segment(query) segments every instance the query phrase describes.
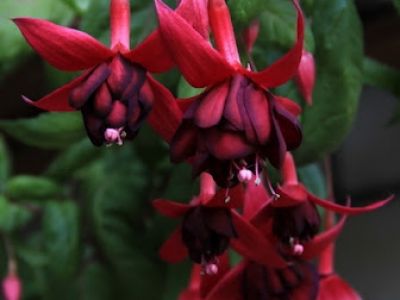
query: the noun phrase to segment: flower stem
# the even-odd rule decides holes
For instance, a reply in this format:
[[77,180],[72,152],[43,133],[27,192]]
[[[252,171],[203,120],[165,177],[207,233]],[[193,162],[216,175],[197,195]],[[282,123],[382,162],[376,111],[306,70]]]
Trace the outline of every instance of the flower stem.
[[[335,245],[336,244],[332,243],[324,250],[320,256],[319,261],[319,273],[322,275],[328,275],[334,273],[334,257]],[[330,201],[334,201],[335,198],[334,195],[333,176],[330,156],[326,156],[324,160],[324,166],[326,178],[327,194],[327,199]],[[324,224],[325,230],[327,230],[334,226],[335,222],[335,213],[329,210],[324,210]]]
[[111,49],[125,50],[129,50],[130,46],[130,0],[111,0],[110,5],[110,18],[111,34],[110,38],[111,42]]
[[225,58],[231,65],[236,66],[240,66],[240,59],[237,47],[235,35],[230,15],[229,9],[226,4],[225,0],[209,0],[209,4],[208,9],[211,28],[213,32],[217,49],[222,53]]

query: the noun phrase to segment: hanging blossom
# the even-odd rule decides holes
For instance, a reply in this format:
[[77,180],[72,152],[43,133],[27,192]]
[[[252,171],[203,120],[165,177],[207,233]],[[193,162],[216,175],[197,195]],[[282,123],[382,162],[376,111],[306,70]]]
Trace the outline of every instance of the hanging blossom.
[[[288,260],[287,264],[281,267],[277,268],[270,264],[266,264],[247,256],[243,256],[243,261],[228,271],[224,271],[224,275],[214,280],[212,276],[204,280],[212,281],[207,284],[213,288],[206,290],[202,290],[203,294],[201,299],[212,300],[235,299],[235,300],[288,299],[316,299],[318,288],[319,279],[317,271],[309,261],[317,257],[331,242],[335,240],[343,228],[346,217],[344,217],[340,222],[325,232],[321,233],[312,240],[306,244],[304,252],[300,255],[295,257],[281,256]],[[276,200],[266,191],[262,185],[257,186],[253,183],[249,183],[247,187],[245,200],[243,210],[243,216],[248,223],[256,227],[262,234],[260,238],[269,241],[273,240],[273,235],[271,231],[270,218],[265,216],[265,206]],[[263,248],[254,247],[261,254],[266,255]]]
[[269,241],[263,238],[260,232],[251,224],[244,219],[236,210],[243,205],[244,196],[241,185],[230,191],[231,196],[229,202],[226,201],[227,190],[222,189],[215,192],[215,183],[209,174],[203,173],[201,177],[201,191],[199,196],[193,198],[189,205],[161,199],[153,201],[153,205],[158,212],[168,217],[175,218],[183,218],[181,226],[171,234],[170,238],[164,243],[160,250],[160,257],[171,263],[179,262],[189,256],[193,262],[201,265],[204,273],[209,275],[218,273],[219,258],[230,246],[243,255],[267,265],[282,267],[286,265],[285,261],[281,258]]
[[287,151],[282,168],[282,174],[283,182],[276,189],[272,191],[270,204],[265,207],[264,215],[272,217],[272,231],[275,237],[277,237],[283,249],[288,251],[295,255],[301,255],[304,249],[303,244],[311,239],[318,233],[320,226],[320,217],[316,205],[320,206],[327,210],[346,215],[355,215],[372,211],[382,207],[394,198],[393,194],[385,199],[363,207],[354,207],[344,206],[320,198],[309,192],[303,184],[299,182],[295,163],[292,155]]
[[313,99],[313,93],[315,82],[316,73],[315,60],[313,54],[303,49],[303,51],[301,59],[296,76],[295,77],[295,81],[301,94],[306,101],[307,105],[312,105]]
[[[109,48],[105,46],[89,35],[81,31],[57,25],[46,20],[31,18],[17,18],[13,20],[31,47],[53,66],[64,71],[77,71],[84,70],[82,75],[39,100],[34,102],[23,96],[25,101],[39,108],[50,111],[68,111],[81,110],[88,135],[94,145],[113,144],[121,145],[124,140],[134,138],[144,120],[149,116],[150,123],[161,136],[168,141],[175,131],[181,117],[181,112],[175,100],[168,90],[151,77],[147,71],[154,72],[163,72],[173,65],[171,58],[165,53],[158,29],[134,49],[130,49],[130,0],[111,0],[110,7],[111,44]],[[198,34],[203,36],[208,33],[207,20],[205,15],[200,12],[206,9],[201,4],[191,0],[183,0],[177,9],[176,13],[190,19],[191,25]]]
[[262,168],[263,162],[267,157],[273,166],[280,168],[285,152],[298,147],[302,139],[302,133],[297,117],[300,112],[298,105],[288,99],[274,95],[267,89],[279,86],[293,77],[297,71],[303,49],[304,29],[303,16],[297,0],[293,1],[297,14],[297,39],[293,48],[284,56],[263,71],[255,72],[241,65],[228,8],[224,0],[210,0],[208,6],[209,18],[217,50],[190,26],[187,21],[169,8],[160,0],[155,0],[160,31],[166,47],[185,78],[193,87],[207,87],[202,94],[186,102],[186,109],[183,120],[171,142],[171,158],[175,163],[190,159],[193,165],[193,174],[197,175],[206,170],[212,174],[220,187],[234,186],[239,181],[260,180],[258,175]]

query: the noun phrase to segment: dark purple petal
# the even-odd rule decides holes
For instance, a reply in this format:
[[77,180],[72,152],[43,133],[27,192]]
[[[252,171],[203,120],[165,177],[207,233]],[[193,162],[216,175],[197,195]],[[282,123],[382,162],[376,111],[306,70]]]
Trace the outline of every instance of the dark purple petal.
[[82,83],[71,91],[69,98],[69,102],[71,106],[77,109],[81,108],[86,102],[89,98],[96,90],[107,78],[111,74],[111,70],[106,63],[102,63],[94,69]]
[[252,84],[246,87],[244,104],[251,123],[255,131],[257,137],[258,143],[262,145],[266,143],[270,135],[271,129],[271,125],[269,105],[268,100],[263,91],[259,90]]
[[197,129],[188,121],[183,121],[179,127],[172,140],[170,144],[170,157],[172,162],[181,162],[190,157],[194,155],[196,150],[196,144],[198,133]]
[[242,130],[243,128],[243,123],[239,109],[238,104],[238,96],[239,90],[242,84],[242,81],[246,80],[243,76],[239,75],[235,75],[231,81],[229,93],[227,98],[225,107],[224,112],[224,117],[237,129]]
[[113,102],[112,110],[111,111],[107,118],[107,122],[111,127],[116,128],[122,127],[126,123],[127,117],[127,107],[121,102],[117,100]]
[[223,112],[226,98],[228,94],[228,84],[224,83],[209,90],[201,100],[196,110],[194,117],[194,121],[197,126],[203,128],[208,128],[217,125],[221,119]]
[[113,101],[112,97],[108,88],[107,84],[102,84],[96,92],[94,99],[94,107],[95,113],[99,115],[100,117],[104,117],[108,115],[111,112]]

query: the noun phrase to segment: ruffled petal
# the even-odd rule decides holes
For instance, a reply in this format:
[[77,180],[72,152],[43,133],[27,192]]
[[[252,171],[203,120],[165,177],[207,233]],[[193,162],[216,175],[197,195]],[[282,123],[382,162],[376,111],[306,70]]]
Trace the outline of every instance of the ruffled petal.
[[297,72],[298,68],[301,58],[303,49],[304,35],[304,18],[298,0],[293,0],[293,3],[296,9],[297,13],[297,37],[296,42],[292,49],[285,55],[270,66],[262,71],[255,73],[247,70],[247,75],[253,80],[263,87],[268,88],[276,87],[286,82],[292,78]]
[[160,249],[159,252],[160,258],[170,263],[177,263],[183,261],[188,255],[187,249],[182,240],[181,228],[177,228],[171,235],[164,243]]
[[302,259],[309,260],[317,258],[329,245],[335,241],[340,234],[344,227],[347,217],[343,216],[338,223],[329,229],[321,233],[316,236],[309,242],[304,245],[304,251],[301,257]]
[[47,61],[55,67],[61,70],[68,71],[76,71],[90,68],[106,60],[114,55],[111,50],[86,33],[73,29],[57,25],[49,21],[32,18],[15,18],[13,20],[31,47]]
[[69,99],[71,91],[82,83],[86,78],[89,73],[87,72],[59,88],[54,91],[48,95],[36,101],[33,101],[22,95],[23,100],[27,103],[36,107],[48,111],[61,112],[76,111],[69,103]]
[[172,201],[161,199],[157,199],[152,202],[153,207],[161,214],[168,217],[173,218],[177,218],[182,216],[192,207],[189,205],[180,203]]
[[165,140],[169,142],[176,131],[181,121],[182,117],[182,113],[175,99],[168,89],[148,75],[147,79],[151,86],[154,98],[153,108],[148,118],[148,122],[157,133]]
[[336,203],[318,198],[318,197],[310,193],[308,195],[309,200],[320,206],[324,207],[326,209],[333,211],[337,213],[349,215],[355,215],[359,214],[373,211],[385,205],[389,202],[394,199],[394,195],[392,195],[383,200],[375,202],[372,204],[362,207],[352,207],[340,205]]
[[189,83],[195,87],[204,87],[219,82],[228,77],[233,73],[233,69],[223,58],[193,27],[180,16],[169,8],[160,0],[155,0],[156,8],[159,20],[161,34],[165,44],[178,67]]
[[237,251],[241,254],[248,259],[252,260],[270,267],[283,268],[287,266],[287,264],[283,258],[279,255],[275,248],[264,236],[261,232],[237,213],[233,211],[232,216],[234,226],[239,237],[235,239],[231,239],[231,246]]

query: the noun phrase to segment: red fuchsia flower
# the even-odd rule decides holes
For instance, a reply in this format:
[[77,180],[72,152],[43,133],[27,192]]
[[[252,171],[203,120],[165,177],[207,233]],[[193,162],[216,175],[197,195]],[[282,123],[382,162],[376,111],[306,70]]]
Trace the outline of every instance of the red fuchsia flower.
[[320,218],[316,206],[317,205],[334,212],[347,215],[354,215],[371,211],[383,206],[393,199],[393,195],[384,200],[376,202],[370,205],[363,207],[354,207],[344,206],[325,200],[319,198],[311,193],[298,181],[295,164],[292,155],[287,152],[282,170],[283,180],[283,184],[277,187],[275,196],[266,209],[265,213],[272,217],[272,231],[281,243],[283,247],[289,250],[294,255],[301,255],[304,249],[303,244],[311,239],[318,233],[320,225]]
[[224,0],[210,0],[208,8],[209,16],[217,51],[181,17],[169,8],[160,0],[156,0],[156,7],[159,20],[160,31],[167,49],[185,78],[194,87],[207,87],[202,94],[186,103],[187,108],[183,120],[171,142],[171,158],[175,163],[192,158],[194,176],[205,170],[211,173],[219,186],[225,187],[234,185],[240,180],[249,181],[249,171],[256,174],[255,178],[259,181],[258,174],[264,159],[268,158],[275,167],[280,167],[286,150],[294,149],[300,144],[302,137],[300,126],[296,117],[300,110],[297,104],[289,100],[274,95],[267,89],[281,85],[294,76],[297,70],[303,48],[304,26],[303,16],[297,0],[293,1],[298,14],[297,29],[297,40],[293,48],[283,57],[261,72],[255,72],[241,65],[229,12]]
[[[335,226],[318,235],[312,240],[305,244],[303,253],[295,257],[286,257],[289,261],[287,265],[282,268],[276,268],[262,264],[258,261],[249,259],[245,256],[243,261],[227,273],[223,277],[207,295],[206,300],[220,300],[229,299],[238,300],[289,299],[303,300],[316,299],[318,291],[319,279],[317,271],[308,261],[319,256],[324,249],[335,240],[343,228],[346,219],[344,216]],[[275,198],[268,193],[262,185],[256,185],[250,182],[247,187],[244,207],[243,211],[245,219],[262,231],[264,239],[273,240],[273,236],[270,222],[271,217],[265,214],[265,208],[270,205]],[[257,249],[261,254],[264,249]]]
[[[286,265],[285,261],[280,257],[267,240],[263,239],[261,233],[234,210],[243,204],[243,196],[240,185],[230,191],[229,201],[227,201],[227,190],[219,190],[218,192],[204,193],[211,186],[215,184],[210,175],[204,173],[201,178],[201,194],[193,199],[188,205],[166,200],[154,200],[153,205],[161,214],[173,218],[183,217],[182,224],[163,245],[160,250],[160,256],[165,260],[172,263],[178,262],[189,256],[194,263],[201,264],[204,273],[211,274],[218,272],[218,258],[231,246],[240,253],[245,256],[265,264],[277,267],[282,267]],[[254,250],[262,248],[262,252]]]
[[[172,61],[165,51],[160,38],[159,31],[155,31],[143,42],[134,48],[130,50],[130,5],[129,0],[110,0],[111,45],[109,49],[86,33],[58,25],[45,20],[30,18],[17,18],[13,20],[33,49],[52,65],[58,69],[65,71],[73,71],[84,70],[82,75],[51,93],[38,101],[32,101],[23,96],[25,101],[41,109],[52,111],[68,111],[81,110],[88,135],[93,143],[98,146],[105,144],[122,144],[124,140],[133,138],[137,133],[142,123],[147,117],[154,105],[153,113],[149,117],[150,123],[160,135],[169,140],[179,124],[181,113],[170,92],[150,76],[147,71],[154,72],[160,72],[172,67]],[[206,8],[201,8],[201,4],[191,0],[183,0],[177,10],[177,14],[189,18],[192,25],[200,34],[204,35],[208,33],[207,21],[201,11]]]
[[304,49],[295,79],[300,92],[306,101],[308,105],[312,105],[312,96],[315,83],[316,70],[315,69],[315,62],[313,54],[305,50]]

